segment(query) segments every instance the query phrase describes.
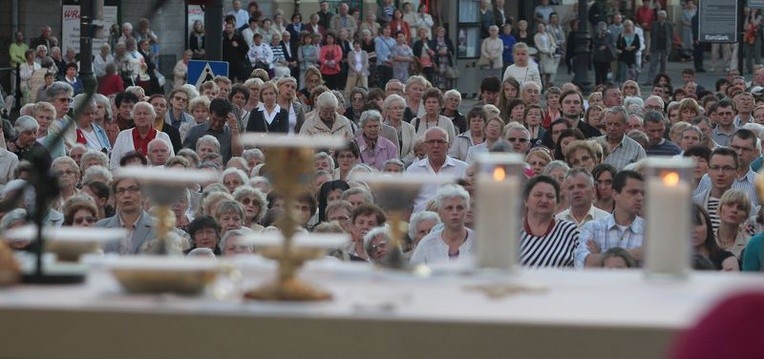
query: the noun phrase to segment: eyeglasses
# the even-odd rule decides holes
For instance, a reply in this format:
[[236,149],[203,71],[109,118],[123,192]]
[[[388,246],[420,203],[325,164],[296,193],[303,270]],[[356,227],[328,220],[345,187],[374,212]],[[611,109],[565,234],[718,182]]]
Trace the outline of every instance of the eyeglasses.
[[141,188],[137,186],[131,186],[129,187],[117,188],[115,192],[117,195],[121,195],[129,192],[132,193],[137,193],[142,190],[141,189]]
[[84,223],[91,224],[96,222],[97,220],[97,218],[90,216],[86,217],[82,217],[74,218],[73,223],[79,225]]
[[431,144],[444,145],[448,143],[447,141],[443,140],[439,140],[435,139],[437,140],[428,140],[424,142],[427,144]]
[[722,171],[723,172],[729,172],[734,171],[737,169],[735,167],[729,166],[722,166],[714,165],[708,167],[709,171],[714,172]]
[[383,241],[376,244],[373,244],[369,247],[373,250],[382,249],[386,248],[388,241]]
[[506,140],[512,143],[516,142],[525,143],[529,141],[527,138],[507,138]]
[[179,96],[174,96],[173,99],[179,101],[185,102],[189,100],[185,97]]
[[336,157],[339,159],[352,159],[356,158],[356,156],[352,154],[341,154]]
[[240,202],[241,204],[247,206],[251,204],[256,205],[259,203],[254,199],[252,198],[244,198],[240,200]]

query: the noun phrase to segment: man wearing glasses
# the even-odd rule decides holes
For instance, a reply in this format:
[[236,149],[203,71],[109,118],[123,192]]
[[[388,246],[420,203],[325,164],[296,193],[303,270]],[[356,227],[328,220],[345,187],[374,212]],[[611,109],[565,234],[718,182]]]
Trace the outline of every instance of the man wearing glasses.
[[[751,163],[761,155],[761,142],[752,130],[744,129],[738,129],[733,135],[728,149],[730,149],[736,153],[738,159],[739,165],[734,172],[733,180],[731,183],[730,188],[744,191],[748,196],[751,202],[754,207],[759,204],[758,197],[755,188],[757,173],[751,169]],[[707,190],[713,187],[715,173],[711,169],[711,163],[709,163],[709,168],[708,175],[702,177],[695,192],[697,194]]]
[[115,180],[112,186],[117,210],[114,216],[103,219],[96,223],[96,227],[109,228],[124,228],[127,232],[127,236],[117,243],[108,243],[104,249],[104,253],[115,253],[123,255],[133,255],[145,253],[149,247],[148,244],[156,239],[154,228],[154,221],[148,213],[144,211],[142,206],[144,199],[141,186],[135,179],[127,178],[120,178]]
[[[405,172],[413,174],[430,174],[450,176],[457,178],[463,178],[468,167],[467,163],[454,158],[447,155],[449,144],[448,135],[445,130],[439,127],[431,127],[424,133],[426,157],[413,163]],[[414,212],[423,211],[430,200],[434,198],[438,188],[437,185],[428,185],[422,187],[421,191],[414,202]]]
[[[719,214],[720,199],[725,192],[731,188],[736,176],[737,171],[740,166],[740,159],[735,151],[726,147],[719,147],[713,151],[709,160],[708,172],[704,179],[708,178],[706,189],[702,189],[700,183],[696,193],[693,197],[693,202],[705,208],[709,215],[714,232],[715,233],[719,226],[721,221]],[[703,178],[700,182],[703,183]]]

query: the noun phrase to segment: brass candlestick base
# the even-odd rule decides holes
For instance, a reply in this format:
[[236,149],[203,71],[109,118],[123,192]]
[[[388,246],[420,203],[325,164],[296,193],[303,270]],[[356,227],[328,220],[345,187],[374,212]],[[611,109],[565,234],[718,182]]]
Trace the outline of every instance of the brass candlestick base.
[[244,297],[248,299],[286,301],[322,301],[332,299],[332,295],[328,292],[319,289],[296,278],[296,274],[306,261],[320,258],[324,256],[325,250],[320,248],[304,248],[296,247],[285,253],[283,246],[277,246],[273,247],[267,247],[260,250],[260,254],[267,258],[278,261],[279,265],[279,278],[274,281],[252,290],[245,293]]
[[319,246],[309,246],[295,245],[295,237],[299,224],[294,209],[299,195],[306,190],[314,172],[313,168],[314,148],[339,148],[344,146],[344,139],[333,136],[293,136],[249,134],[240,138],[241,144],[250,144],[263,147],[268,160],[264,168],[266,176],[270,178],[275,190],[284,196],[284,210],[276,221],[276,225],[280,230],[284,240],[277,244],[265,245],[255,244],[262,256],[278,261],[278,271],[275,281],[245,293],[244,298],[249,299],[286,301],[318,301],[331,299],[332,295],[327,292],[321,291],[297,279],[296,274],[306,261],[323,257],[326,249]]
[[331,293],[323,291],[297,279],[295,278],[282,282],[272,282],[260,287],[245,293],[244,296],[247,299],[274,301],[322,301],[331,300],[333,297]]

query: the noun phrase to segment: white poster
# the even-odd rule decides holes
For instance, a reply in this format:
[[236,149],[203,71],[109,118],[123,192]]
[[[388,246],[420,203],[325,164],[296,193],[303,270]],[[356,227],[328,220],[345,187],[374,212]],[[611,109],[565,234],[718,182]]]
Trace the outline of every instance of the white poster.
[[[80,50],[80,5],[63,5],[62,10],[63,14],[62,19],[62,38],[59,42],[59,46],[62,50],[62,53],[65,53],[67,48],[72,47],[78,54]],[[103,29],[97,33],[93,41],[93,54],[98,53],[102,45],[108,41],[109,30],[113,24],[117,23],[118,6],[104,6],[103,15]]]

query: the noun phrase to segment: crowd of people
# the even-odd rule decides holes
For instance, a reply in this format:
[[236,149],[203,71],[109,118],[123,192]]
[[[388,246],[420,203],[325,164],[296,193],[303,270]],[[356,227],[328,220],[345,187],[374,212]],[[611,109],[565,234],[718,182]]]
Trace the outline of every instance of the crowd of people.
[[[186,61],[204,57],[204,30],[201,22],[194,25],[189,48],[176,66],[172,89],[165,94],[155,75],[151,50],[159,39],[142,19],[136,31],[127,23],[114,45],[104,45],[93,61],[99,89],[91,99],[76,82],[76,53],[60,58],[47,26],[33,44],[42,48],[25,52],[29,68],[44,69],[45,84],[30,94],[13,125],[0,127],[0,196],[7,198],[24,186],[36,170],[29,162],[41,154],[61,189],[44,216],[47,225],[127,228],[130,235],[104,251],[130,256],[156,251],[156,209],[136,179],[113,178],[112,170],[122,166],[147,166],[215,171],[218,181],[193,185],[173,208],[176,246],[190,255],[229,256],[258,250],[237,240],[248,233],[278,230],[275,219],[285,211],[296,211],[301,231],[348,233],[351,239],[343,250],[330,253],[340,260],[380,262],[393,250],[386,214],[357,174],[390,172],[455,176],[459,184],[425,186],[412,204],[404,255],[412,263],[458,262],[473,255],[476,237],[496,234],[474,232],[475,215],[499,215],[503,213],[473,214],[475,180],[481,153],[518,152],[525,158],[522,231],[515,237],[495,239],[519,241],[521,264],[531,267],[641,267],[646,240],[645,235],[643,160],[648,156],[682,156],[694,159],[692,227],[690,238],[695,268],[726,271],[761,270],[764,216],[754,187],[763,161],[760,138],[764,137],[764,100],[756,90],[764,87],[764,68],[759,68],[750,82],[733,70],[707,89],[696,82],[693,68],[682,71],[683,86],[674,89],[671,77],[661,71],[650,83],[650,94],[643,94],[635,79],[624,79],[618,86],[606,81],[586,97],[572,82],[556,87],[543,57],[538,64],[529,58],[532,46],[556,62],[556,20],[544,27],[556,14],[541,0],[535,46],[528,45],[527,22],[510,48],[512,63],[488,61],[493,70],[503,69],[504,77],[486,76],[480,83],[480,101],[463,115],[461,93],[451,88],[454,45],[422,5],[414,12],[409,3],[399,9],[389,0],[361,21],[356,10],[341,3],[336,14],[329,12],[327,1],[305,24],[297,13],[287,25],[281,12],[265,17],[253,1],[245,11],[237,0],[225,20],[224,55],[231,66],[230,77],[219,76],[198,86],[186,83]],[[344,148],[317,150],[314,157],[315,172],[295,204],[284,204],[284,194],[273,190],[269,179],[267,150],[243,145],[239,139],[241,133],[272,133],[340,136],[348,142]],[[14,209],[1,215],[0,231],[28,223],[32,197],[26,194]],[[486,42],[496,38],[501,20],[506,34],[508,17],[498,10],[485,20]],[[630,38],[634,24],[624,23],[626,48],[637,49],[641,40]],[[13,242],[15,250],[28,250],[35,245],[29,242]],[[482,1],[481,15],[490,11]]]

